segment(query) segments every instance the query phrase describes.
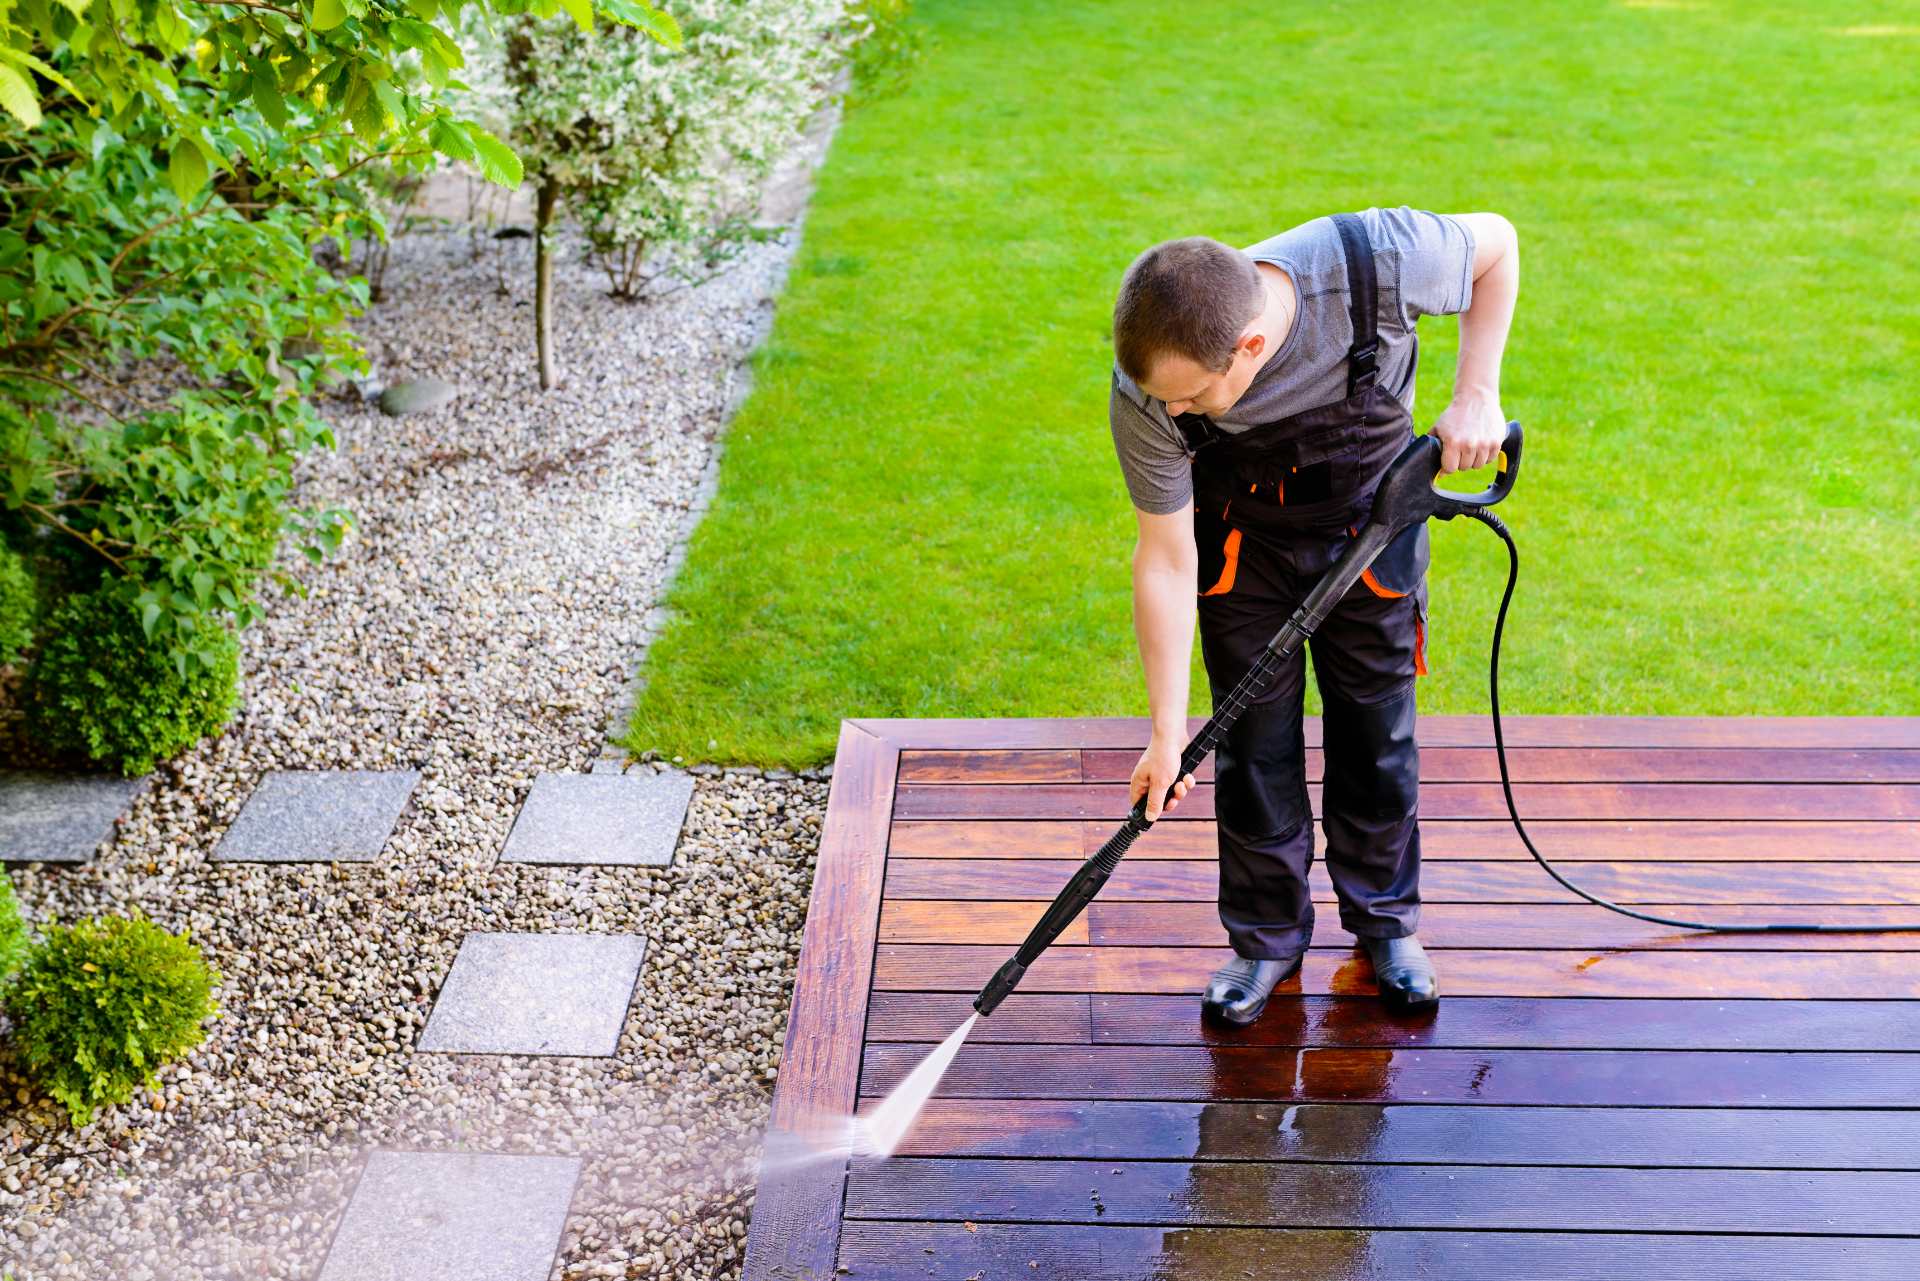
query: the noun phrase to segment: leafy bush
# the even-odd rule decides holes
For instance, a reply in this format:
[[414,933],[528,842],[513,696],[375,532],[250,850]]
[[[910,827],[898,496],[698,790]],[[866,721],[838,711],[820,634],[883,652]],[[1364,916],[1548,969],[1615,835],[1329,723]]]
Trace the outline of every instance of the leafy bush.
[[[471,0],[369,5],[360,0],[211,5],[192,0],[86,3],[0,5],[0,357],[0,506],[62,536],[93,570],[138,584],[142,630],[166,637],[181,678],[211,655],[198,644],[213,613],[230,613],[244,630],[257,614],[252,585],[269,567],[295,457],[333,439],[306,398],[346,370],[367,368],[346,321],[367,303],[364,280],[337,280],[313,260],[328,239],[344,254],[356,233],[385,238],[384,222],[368,191],[369,161],[429,169],[436,153],[468,162],[494,183],[519,184],[521,164],[507,146],[439,101],[465,59],[447,29]],[[340,541],[347,513],[286,512],[313,561]],[[500,13],[568,14],[582,29],[593,26],[594,0],[480,0]],[[674,41],[674,25],[644,0],[600,0],[599,12]],[[168,397],[150,377],[156,367],[181,386]],[[273,574],[287,590],[304,590],[290,575]]]
[[0,667],[15,661],[32,641],[40,605],[36,581],[24,557],[4,542],[0,542]]
[[156,1070],[204,1041],[203,1020],[219,1014],[211,995],[221,978],[186,937],[170,934],[136,911],[132,919],[108,917],[48,928],[5,998],[20,1056],[29,1074],[48,1094],[66,1105],[75,1126],[87,1125],[98,1107],[128,1102],[135,1088],[156,1086]]
[[[754,238],[761,181],[806,123],[857,30],[848,20],[844,0],[684,0],[674,6],[684,46],[673,51],[635,30],[615,28],[589,35],[561,24],[521,17],[507,24],[504,44],[475,49],[476,74],[499,74],[511,90],[512,139],[534,181],[555,187],[583,227],[617,297],[644,297],[658,271],[642,265],[658,249],[661,268],[687,279],[707,270],[727,247]],[[490,58],[494,71],[478,70]]]
[[12,884],[4,869],[0,867],[0,992],[4,992],[14,974],[25,961],[29,950],[28,934]]
[[[110,764],[130,777],[148,772],[157,761],[222,728],[238,703],[238,639],[216,615],[203,615],[186,637],[149,638],[144,632],[128,587],[111,579],[97,591],[68,597],[49,617],[42,646],[29,673],[26,706],[29,729],[56,751],[81,750],[94,762]],[[180,675],[172,645],[191,644],[202,659],[188,677]]]

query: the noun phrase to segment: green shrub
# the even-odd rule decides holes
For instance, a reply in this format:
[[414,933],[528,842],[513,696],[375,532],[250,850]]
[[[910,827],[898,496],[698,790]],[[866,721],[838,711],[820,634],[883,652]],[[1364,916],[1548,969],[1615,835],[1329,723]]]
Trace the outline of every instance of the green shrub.
[[75,1126],[87,1125],[98,1107],[129,1101],[136,1087],[156,1087],[156,1070],[204,1041],[203,1019],[220,1014],[211,996],[222,975],[204,961],[196,945],[157,926],[135,910],[133,919],[106,917],[48,929],[5,998],[21,1060],[36,1084],[65,1105]]
[[[68,597],[50,616],[40,650],[28,677],[27,710],[30,731],[56,751],[80,750],[92,761],[113,766],[129,776],[138,775],[226,724],[238,703],[238,639],[217,615],[199,615],[191,633],[147,637],[124,582],[111,580],[95,592]],[[183,643],[194,647],[203,660],[189,676],[181,676],[172,648]]]
[[0,542],[0,667],[12,663],[31,644],[39,608],[39,603],[35,580],[24,558],[4,542]]
[[14,974],[26,960],[29,948],[27,930],[11,882],[4,869],[0,869],[0,991],[4,991]]

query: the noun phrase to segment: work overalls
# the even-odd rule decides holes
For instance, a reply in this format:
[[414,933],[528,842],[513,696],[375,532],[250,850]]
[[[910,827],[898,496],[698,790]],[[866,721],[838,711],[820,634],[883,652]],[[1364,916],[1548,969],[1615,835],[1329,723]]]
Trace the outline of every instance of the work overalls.
[[[1345,251],[1353,332],[1346,399],[1229,434],[1201,414],[1175,417],[1193,455],[1199,631],[1214,706],[1219,706],[1364,521],[1380,476],[1413,434],[1411,416],[1400,400],[1377,384],[1377,282],[1371,244],[1359,217],[1334,215]],[[1418,764],[1414,679],[1424,673],[1428,533],[1422,520],[1396,537],[1309,639],[1317,683],[1323,698],[1325,857],[1345,929],[1360,937],[1397,937],[1415,932],[1419,907]],[[1297,651],[1234,723],[1215,753],[1220,918],[1236,954],[1253,958],[1287,958],[1308,946],[1315,917],[1307,880],[1315,846],[1302,725],[1304,656]]]

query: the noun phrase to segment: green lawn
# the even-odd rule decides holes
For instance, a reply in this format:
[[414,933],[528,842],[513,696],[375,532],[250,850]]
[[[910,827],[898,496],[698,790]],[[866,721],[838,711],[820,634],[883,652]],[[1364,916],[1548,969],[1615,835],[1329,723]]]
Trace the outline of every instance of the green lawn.
[[[1503,212],[1520,230],[1523,287],[1503,372],[1503,408],[1529,432],[1524,478],[1505,510],[1523,555],[1503,674],[1511,712],[1920,714],[1915,646],[1920,420],[1920,176],[1913,117],[1920,6],[1909,4],[1245,5],[924,1],[916,17],[930,45],[903,93],[853,109],[832,146],[752,397],[730,430],[719,490],[667,602],[678,614],[652,647],[627,745],[697,760],[795,765],[829,760],[842,716],[1145,715],[1127,569],[1135,525],[1106,427],[1112,293],[1131,256],[1158,239],[1202,232],[1240,246],[1320,214],[1375,204]],[[1484,528],[1436,523],[1427,712],[1484,712],[1486,650],[1506,556]],[[1450,393],[1457,320],[1426,320],[1415,422],[1424,431]],[[1196,653],[1193,714],[1210,710]]]

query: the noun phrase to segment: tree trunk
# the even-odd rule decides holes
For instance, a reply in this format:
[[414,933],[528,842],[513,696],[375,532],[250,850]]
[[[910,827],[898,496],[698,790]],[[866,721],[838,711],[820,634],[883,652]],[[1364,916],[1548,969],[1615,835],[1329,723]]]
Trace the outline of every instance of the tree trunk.
[[557,195],[557,183],[552,177],[542,178],[537,197],[535,237],[536,257],[536,285],[535,308],[540,385],[543,390],[551,389],[558,384],[558,372],[552,346],[551,319],[552,268],[549,244],[549,236]]

